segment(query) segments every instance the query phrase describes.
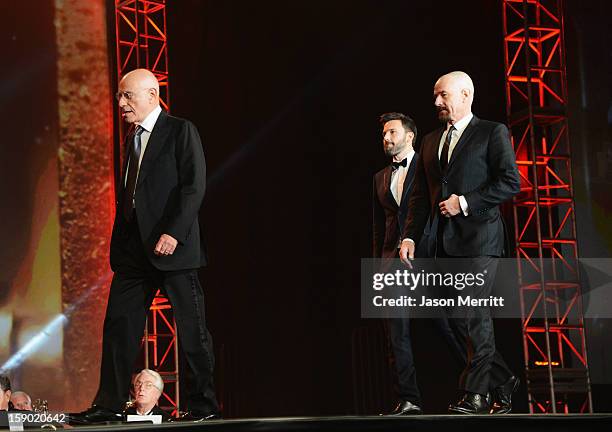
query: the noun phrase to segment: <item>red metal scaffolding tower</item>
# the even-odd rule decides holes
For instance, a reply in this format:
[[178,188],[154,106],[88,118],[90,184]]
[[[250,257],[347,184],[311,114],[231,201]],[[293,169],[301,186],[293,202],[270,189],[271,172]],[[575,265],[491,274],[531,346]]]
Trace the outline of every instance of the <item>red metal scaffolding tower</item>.
[[[115,0],[116,63],[118,81],[125,73],[137,68],[146,68],[154,73],[160,83],[160,101],[163,108],[169,111],[168,60],[166,21],[166,0]],[[144,367],[155,370],[164,378],[165,386],[159,405],[176,416],[180,405],[178,358],[178,340],[170,303],[158,290],[150,310],[143,340],[144,360]],[[123,127],[123,122],[119,119],[118,124],[122,125],[119,132],[120,142],[122,142],[126,131]]]
[[503,0],[503,12],[507,114],[521,179],[521,192],[513,201],[515,240],[519,276],[525,365],[530,413],[592,412],[592,405],[580,281],[567,109],[567,88],[564,37],[563,0]]

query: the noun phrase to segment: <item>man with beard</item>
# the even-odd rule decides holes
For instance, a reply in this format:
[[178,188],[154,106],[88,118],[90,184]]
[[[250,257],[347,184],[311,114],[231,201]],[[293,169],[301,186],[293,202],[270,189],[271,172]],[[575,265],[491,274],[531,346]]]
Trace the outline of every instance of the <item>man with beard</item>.
[[[434,257],[451,259],[440,261],[443,270],[457,267],[454,263],[460,260],[466,267],[463,271],[487,274],[485,283],[479,287],[475,286],[472,295],[479,298],[487,298],[491,292],[498,262],[504,247],[504,230],[499,207],[501,203],[511,198],[520,191],[520,180],[507,128],[501,124],[476,118],[471,111],[474,94],[474,86],[469,76],[463,72],[455,71],[440,77],[434,87],[435,107],[443,126],[423,139],[420,158],[417,164],[414,189],[408,207],[408,214],[403,231],[400,255],[402,261],[410,267],[426,222],[431,218],[431,233],[436,236]],[[463,396],[457,403],[450,405],[449,412],[462,414],[507,413],[511,411],[511,397],[520,382],[511,372],[495,347],[493,325],[489,308],[470,308],[458,318],[450,320],[451,327],[461,343],[468,348],[467,365],[458,383]],[[487,396],[490,391],[495,403],[491,407]]]
[[[409,117],[401,113],[392,112],[381,115],[379,120],[383,128],[382,135],[385,154],[392,158],[392,163],[374,175],[373,184],[373,258],[393,259],[398,257],[401,230],[405,218],[408,200],[412,188],[416,164],[418,157],[413,148],[413,143],[416,137],[417,130],[415,122]],[[391,362],[399,402],[390,415],[399,415],[422,414],[421,398],[416,379],[416,373],[409,332],[409,320],[405,318],[388,318],[385,327],[391,350]]]
[[[379,120],[382,126],[383,147],[386,155],[392,158],[391,164],[375,174],[373,181],[373,257],[383,259],[380,271],[389,271],[394,262],[399,256],[400,236],[408,210],[408,203],[413,187],[418,156],[413,147],[417,133],[416,123],[408,116],[402,113],[392,112],[381,115]],[[390,415],[400,416],[422,413],[420,392],[418,388],[410,337],[409,318],[405,316],[401,318],[396,317],[385,319],[385,326],[391,353],[390,360],[395,383],[395,388],[399,401]],[[446,339],[454,355],[464,359],[460,345],[454,337],[446,319],[436,319],[435,323]],[[418,253],[423,255],[426,242],[424,236]]]

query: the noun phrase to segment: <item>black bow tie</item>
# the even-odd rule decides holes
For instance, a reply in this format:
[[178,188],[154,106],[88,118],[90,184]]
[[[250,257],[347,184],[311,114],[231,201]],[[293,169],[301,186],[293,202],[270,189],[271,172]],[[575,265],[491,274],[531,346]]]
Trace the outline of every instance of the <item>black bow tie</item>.
[[392,169],[395,170],[397,169],[401,166],[406,167],[407,165],[407,157],[400,162],[392,162]]

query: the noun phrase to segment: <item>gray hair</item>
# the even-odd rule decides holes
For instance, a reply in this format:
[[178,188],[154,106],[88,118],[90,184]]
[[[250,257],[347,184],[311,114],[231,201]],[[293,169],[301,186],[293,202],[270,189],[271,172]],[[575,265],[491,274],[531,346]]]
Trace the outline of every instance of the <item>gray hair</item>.
[[27,400],[30,405],[32,404],[32,401],[30,395],[23,391],[13,391],[11,395],[11,399],[12,399],[16,396],[25,396]]
[[135,379],[139,377],[141,375],[145,373],[151,376],[154,380],[153,385],[161,392],[163,392],[164,386],[164,382],[160,374],[157,372],[153,370],[147,369],[143,369],[140,373],[136,375]]

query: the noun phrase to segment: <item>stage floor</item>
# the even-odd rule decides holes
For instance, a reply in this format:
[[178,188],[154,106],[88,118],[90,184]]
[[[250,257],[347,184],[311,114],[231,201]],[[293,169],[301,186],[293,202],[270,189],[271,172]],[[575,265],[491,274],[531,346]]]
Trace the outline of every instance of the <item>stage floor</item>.
[[81,427],[75,428],[79,430],[96,431],[127,430],[131,431],[180,430],[184,432],[191,431],[256,432],[304,432],[315,431],[348,432],[356,431],[383,432],[408,431],[412,432],[429,431],[473,431],[485,430],[494,432],[511,431],[529,432],[562,431],[612,431],[612,413],[608,414],[530,415],[523,414],[468,416],[446,415],[426,415],[398,417],[367,416],[305,417],[266,418],[254,418],[208,421],[199,423],[191,422],[168,423],[161,425],[151,425],[128,423]]

